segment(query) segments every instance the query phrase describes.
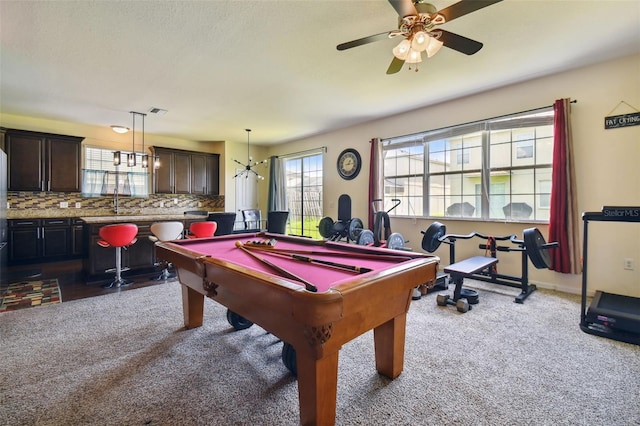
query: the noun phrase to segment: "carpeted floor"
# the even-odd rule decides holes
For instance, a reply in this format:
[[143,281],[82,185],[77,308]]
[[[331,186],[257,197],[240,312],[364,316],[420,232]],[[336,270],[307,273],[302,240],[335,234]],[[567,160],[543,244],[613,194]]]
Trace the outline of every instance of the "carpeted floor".
[[[184,331],[179,283],[170,283],[0,315],[2,366],[0,370],[0,424],[15,425],[295,425],[299,423],[297,383],[281,362],[281,342],[257,326],[235,333],[225,320],[225,308],[207,299],[204,327]],[[514,303],[515,290],[484,283],[468,283],[480,290],[480,303],[463,315],[451,307],[437,307],[434,293],[413,302],[408,316],[405,367],[401,376],[391,382],[375,372],[372,332],[367,333],[344,346],[340,353],[336,424],[341,425],[640,425],[640,347],[582,333],[579,328],[579,297],[538,290],[523,304]]]
[[6,290],[1,293],[0,312],[10,311],[40,306],[45,306],[62,302],[59,285],[57,279],[48,279],[50,280],[25,281],[9,284]]

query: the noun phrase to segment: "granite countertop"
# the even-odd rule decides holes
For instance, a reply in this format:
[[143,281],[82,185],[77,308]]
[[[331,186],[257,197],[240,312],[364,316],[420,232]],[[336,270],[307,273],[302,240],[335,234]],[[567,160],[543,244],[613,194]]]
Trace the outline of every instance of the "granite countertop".
[[115,214],[110,210],[102,209],[8,209],[6,219],[40,219],[63,218],[79,218],[88,223],[97,223],[135,221],[150,221],[191,219],[206,218],[206,216],[196,215],[185,215],[183,210],[174,209],[168,210],[164,210],[148,209],[151,211],[126,211],[120,214]]
[[150,214],[146,215],[121,215],[99,216],[81,216],[80,219],[89,224],[102,223],[119,223],[123,222],[164,221],[191,219],[195,219],[206,220],[206,216],[198,215],[170,214]]

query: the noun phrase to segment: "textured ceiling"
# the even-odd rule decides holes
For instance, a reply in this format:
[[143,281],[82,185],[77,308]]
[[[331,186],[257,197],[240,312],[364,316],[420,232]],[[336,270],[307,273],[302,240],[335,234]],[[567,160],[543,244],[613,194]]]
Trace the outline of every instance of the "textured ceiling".
[[[443,28],[484,43],[483,49],[471,57],[446,48],[421,64],[419,72],[404,70],[394,75],[385,75],[396,41],[387,39],[341,52],[336,50],[336,44],[397,28],[397,14],[387,1],[301,1],[91,1],[0,1],[0,112],[101,126],[116,124],[131,126],[130,111],[147,112],[152,106],[169,110],[165,116],[147,116],[146,133],[195,140],[245,141],[245,128],[253,128],[251,139],[256,145],[285,142],[560,71],[640,52],[640,1],[506,0],[445,24]],[[456,1],[432,0],[437,9],[443,9]]]

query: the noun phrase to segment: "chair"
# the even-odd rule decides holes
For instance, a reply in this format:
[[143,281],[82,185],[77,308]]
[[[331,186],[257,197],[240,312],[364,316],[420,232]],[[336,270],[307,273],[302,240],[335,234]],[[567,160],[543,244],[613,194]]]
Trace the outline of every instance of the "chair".
[[262,221],[261,216],[261,211],[258,209],[247,209],[242,211],[243,220],[245,224],[245,230],[257,231],[261,230],[261,225]]
[[532,207],[526,203],[522,202],[514,202],[508,204],[503,207],[503,211],[506,218],[517,219],[529,219],[533,211]]
[[475,210],[474,206],[467,202],[461,203],[455,203],[451,205],[447,208],[447,216],[458,216],[469,217],[473,216]]
[[133,283],[122,279],[121,273],[129,269],[128,267],[123,268],[121,262],[121,249],[134,244],[137,240],[138,227],[134,224],[126,223],[124,224],[116,224],[106,225],[100,228],[99,235],[101,239],[96,243],[102,247],[106,248],[115,247],[115,267],[104,272],[111,272],[115,270],[116,274],[114,281],[108,284],[103,286],[103,288],[120,287]]
[[190,225],[189,230],[190,235],[186,237],[192,239],[199,238],[204,238],[213,237],[215,232],[217,228],[217,223],[213,221],[204,221],[202,222],[195,222]]
[[217,223],[217,228],[213,236],[228,235],[233,233],[236,217],[236,213],[230,212],[213,212],[208,215],[208,221],[213,221]]
[[269,211],[268,213],[267,228],[268,233],[286,234],[286,225],[289,215],[289,211]]
[[[174,221],[168,222],[155,222],[150,226],[150,230],[153,235],[149,235],[149,239],[155,243],[180,239],[184,230],[184,226],[182,222]],[[174,278],[177,274],[173,273],[169,273],[169,266],[171,265],[167,262],[161,274],[153,280],[166,280],[170,278]]]

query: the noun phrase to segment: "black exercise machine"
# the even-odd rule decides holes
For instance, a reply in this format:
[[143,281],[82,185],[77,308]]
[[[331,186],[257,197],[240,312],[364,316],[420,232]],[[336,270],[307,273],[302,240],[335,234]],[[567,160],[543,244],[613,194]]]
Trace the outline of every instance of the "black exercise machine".
[[334,222],[331,217],[323,217],[320,221],[318,226],[321,236],[331,241],[338,241],[345,238],[347,242],[352,241],[356,242],[362,233],[364,226],[361,219],[351,217],[351,200],[350,196],[346,194],[342,194],[339,198],[338,203],[338,220]]
[[393,233],[391,230],[389,213],[402,203],[400,199],[394,199],[390,200],[395,204],[388,210],[377,210],[376,203],[382,203],[383,199],[376,199],[372,201],[372,209],[374,213],[374,227],[373,231],[369,230],[363,230],[359,236],[357,242],[360,245],[366,245],[378,247],[384,247],[396,250],[411,250],[405,248],[406,241],[400,233]]
[[640,207],[603,207],[602,212],[586,212],[582,214],[583,224],[583,262],[580,329],[586,333],[632,344],[640,344],[640,298],[616,294],[600,291],[596,291],[589,309],[586,308],[588,275],[588,225],[590,221],[627,222],[640,222]]
[[[450,250],[450,264],[443,270],[449,274],[456,285],[453,297],[438,298],[439,305],[454,304],[460,312],[466,312],[471,306],[458,305],[458,300],[466,298],[470,305],[478,302],[478,295],[475,291],[462,288],[463,279],[466,277],[482,281],[521,289],[521,293],[515,298],[515,303],[523,303],[526,298],[536,290],[536,286],[528,283],[528,260],[530,259],[536,268],[540,269],[549,268],[553,262],[547,250],[557,247],[559,243],[546,243],[543,236],[537,228],[524,229],[522,241],[514,235],[496,237],[474,232],[467,235],[446,234],[446,226],[438,222],[433,222],[426,231],[421,231],[423,235],[422,244],[422,249],[430,253],[437,250],[441,243],[449,244]],[[456,263],[455,256],[455,242],[459,239],[469,239],[477,237],[487,240],[486,244],[480,244],[479,248],[489,252],[491,256],[479,256]],[[521,277],[499,274],[496,269],[497,257],[497,251],[512,252],[521,252],[522,259],[521,263],[522,273]],[[509,241],[516,246],[498,246],[497,241]]]

